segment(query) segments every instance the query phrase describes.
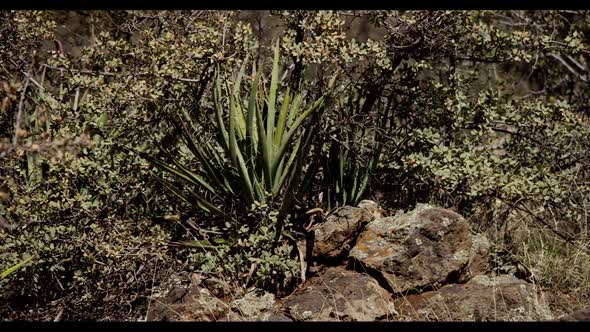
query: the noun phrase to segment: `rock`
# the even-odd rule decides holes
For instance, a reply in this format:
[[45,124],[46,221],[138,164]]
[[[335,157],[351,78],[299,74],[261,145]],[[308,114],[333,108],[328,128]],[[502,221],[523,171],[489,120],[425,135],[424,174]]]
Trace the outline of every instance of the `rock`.
[[229,311],[223,316],[225,317],[221,317],[218,321],[225,322],[233,322],[248,321],[245,319],[237,313],[233,312],[234,311]]
[[373,218],[380,218],[384,217],[386,213],[385,210],[381,209],[378,203],[374,201],[370,200],[362,200],[357,207],[367,210]]
[[293,320],[281,312],[274,312],[267,318],[262,320],[265,320],[263,321],[280,322],[290,322]]
[[354,241],[365,223],[371,220],[371,214],[365,209],[347,206],[336,209],[331,215],[329,215],[323,223],[316,225],[313,229],[315,237],[313,251],[313,256],[317,258],[333,259],[341,256]]
[[466,284],[452,284],[444,286],[437,291],[426,292],[421,294],[407,296],[398,298],[394,302],[399,314],[397,320],[425,320],[448,321],[515,321],[548,320],[552,318],[551,313],[542,293],[539,293],[533,285],[509,275],[490,277],[480,275],[475,277]]
[[175,287],[170,290],[167,295],[161,298],[155,298],[148,309],[147,320],[150,321],[217,321],[224,317],[229,311],[228,305],[213,295],[205,288],[195,285],[188,287]]
[[555,288],[555,289],[546,290],[544,293],[546,299],[549,304],[550,308],[557,320],[561,320],[562,319],[566,321],[577,318],[575,316],[579,315],[581,310],[586,307],[588,300],[581,297],[579,295],[567,290]]
[[170,281],[163,289],[168,289],[168,292],[157,292],[148,310],[147,321],[292,321],[280,311],[274,295],[261,290],[255,289],[240,296],[227,304],[222,298],[227,301],[241,291],[234,289],[233,293],[228,283],[223,280],[213,277],[206,278],[199,274],[191,274],[190,279],[185,276],[173,276]]
[[474,277],[478,275],[484,274],[489,268],[489,264],[488,264],[491,246],[489,241],[485,235],[481,234],[476,234],[471,236],[472,244],[470,251],[470,258],[468,263],[466,267],[458,277],[458,282],[465,282]]
[[256,320],[271,317],[277,310],[274,295],[261,290],[254,290],[246,294],[242,297],[231,302],[231,309],[238,313],[244,320]]
[[284,300],[284,304],[291,317],[297,320],[310,321],[372,321],[390,318],[396,312],[390,300],[390,294],[385,290],[373,279],[367,275],[352,271],[348,271],[341,267],[330,267],[323,274],[309,279],[307,284]]
[[227,313],[220,321],[293,321],[278,309],[279,308],[273,294],[257,289],[255,289],[245,294],[241,297],[231,302],[230,306],[233,311]]
[[207,288],[215,297],[221,298],[232,294],[232,287],[228,281],[223,279],[212,276],[205,278],[201,282],[203,286]]
[[250,318],[244,317],[239,314],[235,312],[230,312],[217,321],[225,321],[234,322],[238,321],[242,322],[247,321],[258,321],[281,322],[292,322],[292,319],[291,319],[283,313],[279,311],[274,312],[270,311],[264,312],[255,318]]
[[394,292],[403,292],[414,289],[456,281],[467,280],[474,275],[480,274],[485,270],[490,244],[484,236],[472,236],[469,225],[462,216],[452,211],[419,203],[414,210],[408,213],[398,212],[395,216],[375,219],[369,223],[357,240],[356,244],[350,253],[350,257],[359,262],[370,271],[374,271],[382,277]]
[[226,316],[221,318],[219,321],[258,321],[281,322],[293,322],[290,318],[283,313],[279,311],[269,311],[261,313],[257,318],[248,318],[244,317],[237,313],[233,312],[229,312]]
[[590,308],[588,308],[584,309],[578,310],[568,315],[563,316],[558,320],[563,321],[580,321],[589,322],[590,320]]

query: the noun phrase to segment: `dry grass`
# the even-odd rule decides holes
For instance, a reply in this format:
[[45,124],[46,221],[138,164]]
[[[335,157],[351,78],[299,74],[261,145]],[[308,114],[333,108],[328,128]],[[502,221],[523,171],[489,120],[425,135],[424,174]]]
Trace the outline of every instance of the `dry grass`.
[[[512,213],[503,226],[488,230],[488,236],[495,242],[496,250],[509,253],[512,257],[517,272],[526,277],[541,288],[547,296],[552,310],[559,316],[583,308],[590,297],[590,239],[583,234],[587,227],[577,227],[578,233],[573,235],[574,240],[569,241],[562,238],[546,226],[541,225],[530,216],[525,213]],[[551,213],[539,214],[559,231],[568,226],[562,219]]]

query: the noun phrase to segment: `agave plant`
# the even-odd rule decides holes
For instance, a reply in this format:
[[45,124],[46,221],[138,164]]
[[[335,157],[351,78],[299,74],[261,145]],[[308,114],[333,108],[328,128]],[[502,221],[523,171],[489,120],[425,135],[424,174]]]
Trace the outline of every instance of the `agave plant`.
[[374,93],[367,98],[352,93],[342,115],[341,120],[345,120],[346,125],[337,127],[330,144],[329,153],[325,163],[327,171],[323,173],[326,180],[324,195],[326,201],[327,209],[331,210],[337,206],[350,205],[356,206],[365,196],[369,187],[371,177],[378,164],[383,146],[383,141],[386,135],[388,114],[391,105],[385,105],[383,114],[378,119],[378,123],[372,127],[355,121],[358,115],[366,119],[368,114],[375,105],[377,100]]
[[148,156],[144,156],[160,168],[182,180],[187,185],[181,188],[161,178],[164,185],[183,200],[205,211],[233,220],[223,207],[223,203],[238,200],[245,208],[250,209],[257,205],[267,205],[278,211],[278,232],[282,226],[282,219],[303,191],[311,175],[306,169],[306,159],[312,142],[314,121],[305,122],[325,106],[326,93],[304,107],[304,91],[293,92],[288,87],[280,99],[279,78],[279,46],[277,42],[275,49],[273,65],[268,90],[262,80],[262,66],[253,66],[253,73],[248,95],[243,98],[240,90],[245,71],[245,63],[239,70],[233,82],[223,80],[220,68],[216,70],[213,89],[213,101],[215,115],[211,122],[217,133],[214,139],[208,139],[186,110],[182,110],[171,120],[191,155],[198,162],[199,168],[191,169],[182,162],[169,155],[170,162]]
[[5,270],[1,272],[0,273],[0,281],[1,281],[6,278],[20,269],[32,259],[32,257],[29,257],[24,260]]

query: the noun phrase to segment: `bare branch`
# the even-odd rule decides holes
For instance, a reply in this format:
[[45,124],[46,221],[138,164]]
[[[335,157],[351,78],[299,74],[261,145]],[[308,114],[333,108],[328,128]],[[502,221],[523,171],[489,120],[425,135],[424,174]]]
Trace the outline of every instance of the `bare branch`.
[[18,107],[17,116],[16,114],[15,131],[13,141],[13,145],[15,145],[16,146],[18,142],[18,138],[20,134],[20,129],[22,114],[22,112],[24,104],[25,97],[30,80],[29,76],[27,73],[25,83],[21,96]]
[[46,64],[41,65],[49,69],[55,70],[66,71],[72,73],[78,73],[96,75],[110,76],[111,77],[121,76],[140,77],[144,76],[160,78],[168,80],[172,80],[190,83],[197,83],[201,82],[201,79],[185,78],[179,78],[168,76],[162,76],[147,72],[143,72],[139,73],[123,75],[121,74],[103,71],[80,70],[76,69],[61,67],[57,67]]
[[588,83],[588,76],[585,74],[579,72],[575,69],[559,54],[554,53],[550,53],[549,56],[550,56],[557,60],[564,66],[573,74],[583,81]]

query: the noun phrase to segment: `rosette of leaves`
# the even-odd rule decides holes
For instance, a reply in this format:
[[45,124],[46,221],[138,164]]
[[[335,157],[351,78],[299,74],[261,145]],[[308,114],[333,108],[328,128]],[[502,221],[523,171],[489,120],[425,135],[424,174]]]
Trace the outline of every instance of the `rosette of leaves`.
[[310,162],[308,157],[316,121],[305,122],[324,108],[326,93],[304,106],[305,91],[292,92],[289,86],[279,98],[279,46],[277,42],[275,49],[272,70],[270,77],[270,85],[267,90],[261,78],[263,71],[261,66],[253,66],[253,77],[248,94],[243,98],[240,90],[245,71],[245,61],[232,81],[222,79],[222,70],[218,67],[214,78],[213,103],[215,114],[209,125],[215,128],[216,136],[209,140],[200,128],[198,121],[185,110],[181,110],[171,121],[190,153],[189,159],[196,160],[199,166],[195,169],[188,168],[181,160],[168,153],[170,162],[150,156],[144,156],[155,165],[180,180],[182,187],[162,178],[160,180],[169,190],[186,202],[206,212],[215,214],[229,221],[237,221],[227,207],[238,204],[245,212],[268,206],[276,212],[271,219],[277,226],[277,237],[281,231],[285,215],[302,194],[311,181],[313,167],[308,167]]

